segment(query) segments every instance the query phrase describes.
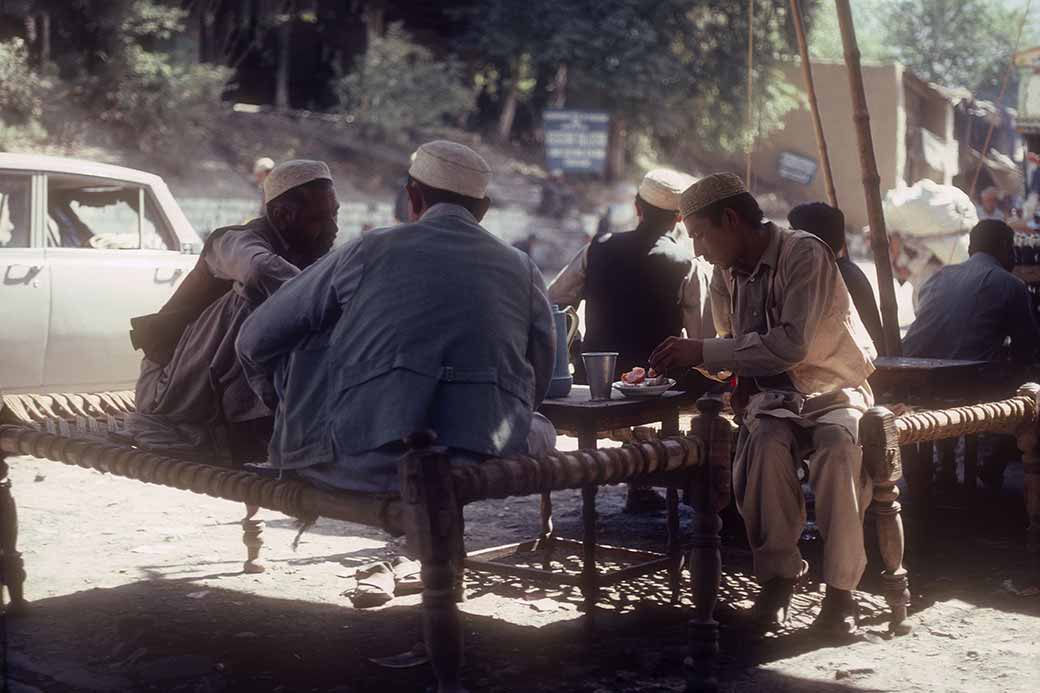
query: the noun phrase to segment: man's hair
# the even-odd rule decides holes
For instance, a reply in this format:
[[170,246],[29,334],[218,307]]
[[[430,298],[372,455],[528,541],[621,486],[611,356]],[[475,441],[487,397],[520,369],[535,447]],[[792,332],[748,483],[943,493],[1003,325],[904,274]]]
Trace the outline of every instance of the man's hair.
[[316,179],[290,189],[266,204],[267,213],[270,217],[277,208],[297,208],[310,203],[310,196],[317,191],[323,191],[333,187],[332,181],[327,179]]
[[843,212],[839,209],[822,202],[814,202],[799,205],[792,209],[788,216],[788,221],[792,229],[805,231],[813,234],[825,242],[837,254],[846,246],[845,227],[845,220]]
[[483,200],[459,194],[455,192],[433,187],[421,182],[409,175],[407,180],[421,190],[427,208],[439,203],[455,204],[465,208],[476,216],[482,209]]
[[969,254],[974,254],[978,252],[984,252],[995,255],[1013,243],[1014,233],[1010,226],[999,220],[992,219],[980,221],[970,230]]
[[643,222],[648,226],[655,229],[666,228],[671,229],[676,224],[677,212],[664,209],[651,204],[637,194],[636,197],[636,204],[642,212]]
[[764,214],[754,197],[750,193],[744,192],[712,203],[694,213],[693,216],[708,219],[716,226],[721,224],[723,214],[726,209],[732,209],[739,217],[752,226],[759,226],[764,218]]

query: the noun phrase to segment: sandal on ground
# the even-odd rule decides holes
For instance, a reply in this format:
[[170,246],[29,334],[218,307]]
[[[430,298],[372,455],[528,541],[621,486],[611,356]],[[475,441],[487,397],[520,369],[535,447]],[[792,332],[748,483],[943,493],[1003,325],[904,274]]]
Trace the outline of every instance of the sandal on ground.
[[412,560],[400,555],[391,562],[392,571],[396,582],[395,596],[400,596],[421,593],[423,589],[421,574],[421,565],[419,561]]
[[796,587],[799,581],[808,571],[808,563],[803,560],[798,574],[791,578],[774,578],[764,584],[756,598],[751,613],[752,625],[761,632],[771,631],[784,626],[789,614],[791,601]]
[[826,595],[822,603],[821,609],[811,627],[813,631],[823,635],[834,637],[847,637],[854,634],[858,626],[858,609],[850,591],[834,589],[828,586]]
[[370,658],[369,661],[382,667],[392,669],[405,669],[420,666],[427,664],[429,660],[426,648],[424,642],[419,642],[409,650],[398,654],[385,657],[375,658]]
[[350,597],[355,608],[370,608],[380,606],[394,599],[395,579],[393,570],[390,564],[384,561],[360,567],[355,574],[357,584]]

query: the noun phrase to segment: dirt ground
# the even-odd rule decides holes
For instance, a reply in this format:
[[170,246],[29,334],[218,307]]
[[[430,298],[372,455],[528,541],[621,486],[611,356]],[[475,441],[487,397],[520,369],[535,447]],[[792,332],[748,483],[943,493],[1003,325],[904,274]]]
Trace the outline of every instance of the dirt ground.
[[[295,552],[293,520],[264,511],[266,574],[242,574],[241,509],[231,503],[30,458],[10,458],[11,476],[19,511],[30,613],[3,621],[3,690],[18,693],[41,691],[421,691],[434,680],[428,666],[388,670],[369,660],[406,651],[420,639],[418,596],[399,598],[376,610],[357,610],[347,598],[357,566],[399,554],[399,546],[377,530],[326,520],[304,533]],[[805,630],[821,597],[812,583],[796,597],[794,624],[783,633],[752,640],[735,624],[756,590],[738,523],[726,517],[723,593],[718,613],[722,626],[721,688],[726,691],[1040,691],[1040,599],[1037,569],[1025,559],[1020,466],[1012,469],[1005,494],[971,503],[942,501],[908,518],[914,632],[908,636],[889,638],[873,560],[858,597],[864,619],[861,635],[847,643],[821,642]],[[606,592],[591,635],[585,628],[578,591],[548,589],[469,572],[463,609],[467,654],[464,678],[472,691],[582,691],[587,693],[682,691],[685,632],[691,601],[670,607],[665,575],[652,576]],[[467,509],[467,543],[470,550],[534,536],[538,526],[537,498],[480,503]],[[634,517],[621,513],[624,488],[602,489],[598,502],[602,543],[658,548],[664,544],[664,516]],[[580,536],[580,499],[577,493],[554,494],[557,526],[564,536]]]

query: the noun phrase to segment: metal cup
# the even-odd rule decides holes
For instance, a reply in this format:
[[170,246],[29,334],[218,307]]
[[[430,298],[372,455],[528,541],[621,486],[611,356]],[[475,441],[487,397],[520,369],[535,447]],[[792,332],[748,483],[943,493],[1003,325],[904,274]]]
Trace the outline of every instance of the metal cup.
[[618,352],[588,352],[582,354],[590,390],[590,400],[609,400],[611,396],[611,391]]

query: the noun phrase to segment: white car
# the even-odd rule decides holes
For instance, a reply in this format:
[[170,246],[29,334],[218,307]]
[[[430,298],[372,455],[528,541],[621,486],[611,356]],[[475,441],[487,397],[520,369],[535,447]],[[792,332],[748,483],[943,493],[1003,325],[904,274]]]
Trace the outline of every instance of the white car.
[[196,262],[203,244],[160,177],[146,172],[85,161],[44,156],[0,153],[0,393],[77,392],[132,389],[137,377],[141,355],[130,347],[130,318],[157,312]]

